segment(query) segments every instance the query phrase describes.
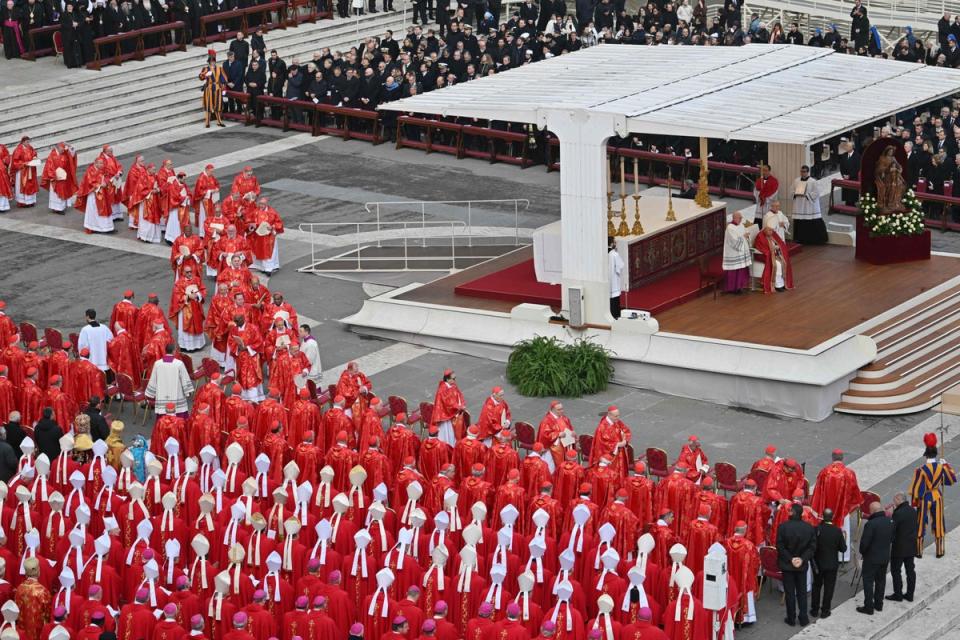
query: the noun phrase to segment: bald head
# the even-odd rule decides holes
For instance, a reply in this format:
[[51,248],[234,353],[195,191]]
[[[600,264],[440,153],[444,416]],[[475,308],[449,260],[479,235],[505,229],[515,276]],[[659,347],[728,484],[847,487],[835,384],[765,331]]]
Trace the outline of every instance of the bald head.
[[870,503],[869,508],[871,514],[874,514],[883,511],[883,507],[880,502],[874,502]]

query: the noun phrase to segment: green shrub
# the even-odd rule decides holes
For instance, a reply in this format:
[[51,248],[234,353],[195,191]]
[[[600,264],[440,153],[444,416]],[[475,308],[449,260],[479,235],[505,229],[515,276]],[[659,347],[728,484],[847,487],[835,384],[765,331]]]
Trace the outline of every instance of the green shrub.
[[566,344],[554,337],[539,336],[516,343],[507,363],[507,380],[516,387],[521,395],[533,397],[579,397],[605,390],[614,371],[610,361],[611,352],[589,339],[578,339],[572,344]]

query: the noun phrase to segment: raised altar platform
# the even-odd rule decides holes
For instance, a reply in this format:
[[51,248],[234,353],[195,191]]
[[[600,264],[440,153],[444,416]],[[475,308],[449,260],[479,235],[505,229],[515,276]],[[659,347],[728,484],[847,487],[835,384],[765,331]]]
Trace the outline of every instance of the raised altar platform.
[[[672,198],[676,221],[666,221],[668,199],[661,188],[645,191],[639,202],[640,220],[645,232],[641,235],[620,236],[616,238],[617,250],[627,266],[627,290],[633,290],[679,270],[687,269],[703,257],[719,253],[722,247],[726,218],[726,203],[714,202],[712,207],[703,210],[692,200]],[[533,235],[534,265],[537,281],[556,285],[561,281],[563,260],[562,249],[561,221],[557,221],[537,229]],[[627,197],[627,224],[632,226],[634,219],[634,204],[632,195]],[[614,223],[618,225],[620,201],[614,203]]]

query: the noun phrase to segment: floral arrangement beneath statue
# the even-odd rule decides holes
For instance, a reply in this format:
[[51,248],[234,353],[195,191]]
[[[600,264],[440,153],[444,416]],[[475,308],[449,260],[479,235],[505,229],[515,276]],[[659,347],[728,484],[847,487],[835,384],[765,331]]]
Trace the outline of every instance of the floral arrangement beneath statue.
[[892,237],[920,235],[924,230],[924,221],[922,207],[913,190],[909,189],[905,193],[902,199],[903,211],[887,213],[880,213],[876,197],[869,193],[860,195],[859,207],[863,216],[863,222],[873,236],[883,236]]

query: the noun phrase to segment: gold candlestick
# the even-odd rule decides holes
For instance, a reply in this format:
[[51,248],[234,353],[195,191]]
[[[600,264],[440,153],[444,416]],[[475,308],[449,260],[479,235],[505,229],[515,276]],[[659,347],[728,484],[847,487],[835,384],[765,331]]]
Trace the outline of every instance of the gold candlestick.
[[612,191],[607,191],[607,210],[608,226],[607,235],[612,237],[616,235],[616,228],[613,222],[612,197],[613,194]]
[[630,235],[630,229],[626,221],[627,214],[625,206],[626,195],[622,194],[620,198],[621,209],[620,210],[620,222],[617,231],[617,236],[625,236]]
[[698,188],[696,195],[694,199],[696,204],[702,208],[708,208],[712,206],[712,202],[709,195],[708,184],[708,151],[707,138],[701,136],[700,141],[700,170]]
[[637,236],[641,235],[645,232],[640,220],[639,209],[639,203],[640,197],[639,193],[635,193],[633,196],[635,204],[635,213],[633,226],[630,233]]
[[674,210],[672,206],[672,191],[670,182],[668,179],[668,207],[665,220],[669,222],[673,222],[677,220]]

